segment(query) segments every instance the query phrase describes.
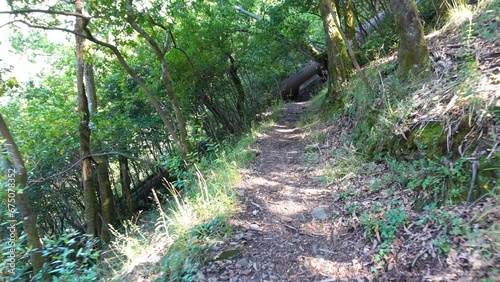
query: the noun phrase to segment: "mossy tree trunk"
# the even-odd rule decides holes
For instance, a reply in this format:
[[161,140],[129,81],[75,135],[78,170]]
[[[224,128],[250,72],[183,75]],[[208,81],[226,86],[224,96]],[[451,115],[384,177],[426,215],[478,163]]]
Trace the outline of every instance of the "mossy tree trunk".
[[[39,236],[36,221],[36,216],[33,211],[25,193],[16,193],[14,198],[16,207],[23,222],[23,229],[27,236],[28,247],[31,249],[30,254],[30,258],[33,268],[34,275],[36,275],[42,268],[45,262],[45,259],[42,254],[43,246]],[[14,169],[10,168],[10,162],[6,161],[8,168],[6,173],[14,175],[13,182],[10,181],[13,178],[9,178],[9,187],[13,185],[18,189],[22,191],[27,186],[27,171],[22,157],[1,114],[0,115],[0,132],[5,141],[4,145],[7,150],[14,165]]]
[[321,0],[319,6],[323,22],[323,25],[326,36],[326,41],[328,57],[328,66],[330,83],[327,98],[328,102],[334,102],[337,98],[340,87],[343,82],[347,80],[352,70],[352,65],[350,62],[347,52],[344,40],[343,40],[339,30],[336,26],[333,16],[339,17],[335,8],[335,13],[330,13],[328,6],[335,7],[330,0]]
[[358,43],[356,39],[356,35],[355,20],[352,0],[346,0],[345,3],[344,13],[345,33],[347,38],[352,44],[353,49],[356,50],[358,49]]
[[424,36],[423,26],[421,25],[415,0],[391,0],[390,3],[394,17],[396,26],[396,30],[400,40],[398,53],[399,71],[401,76],[406,77],[411,71],[415,74],[421,73],[428,68],[429,60],[429,55],[426,42]]
[[108,163],[107,158],[103,157],[94,157],[97,164],[96,168],[97,172],[99,187],[99,193],[101,205],[102,222],[101,229],[100,237],[103,242],[109,242],[110,238],[110,234],[109,225],[115,224],[116,216],[116,209],[115,207],[109,174]]
[[[98,195],[100,200],[101,220],[100,239],[104,242],[109,242],[110,238],[110,234],[109,225],[114,223],[116,219],[116,206],[114,203],[113,194],[109,175],[108,158],[101,156],[95,157],[98,185]],[[84,66],[85,87],[88,100],[88,106],[90,119],[97,111],[97,97],[93,66],[93,65],[85,61]]]
[[[75,35],[76,44],[75,49],[77,61],[76,68],[76,77],[78,101],[78,108],[80,119],[79,129],[80,157],[84,159],[81,161],[85,211],[85,218],[87,226],[87,233],[95,236],[99,236],[98,202],[95,185],[93,180],[91,160],[88,156],[90,155],[90,136],[91,132],[89,126],[90,117],[88,103],[84,81],[84,57],[83,55],[85,44],[84,45],[85,38]],[[75,34],[83,34],[83,19],[77,16],[75,23]],[[75,0],[75,13],[83,13],[84,4],[82,0]]]
[[238,74],[238,67],[236,64],[234,57],[230,54],[227,55],[230,61],[230,65],[229,72],[230,78],[233,84],[236,89],[238,96],[236,100],[236,108],[241,120],[240,125],[241,123],[241,128],[246,127],[246,123],[245,123],[247,119],[244,104],[245,106],[246,94],[242,82]]
[[122,192],[125,196],[125,198],[127,202],[127,206],[129,214],[132,215],[134,214],[136,210],[136,206],[134,201],[133,200],[131,189],[131,183],[130,172],[127,158],[121,156],[119,157],[120,171],[120,178],[122,190]]

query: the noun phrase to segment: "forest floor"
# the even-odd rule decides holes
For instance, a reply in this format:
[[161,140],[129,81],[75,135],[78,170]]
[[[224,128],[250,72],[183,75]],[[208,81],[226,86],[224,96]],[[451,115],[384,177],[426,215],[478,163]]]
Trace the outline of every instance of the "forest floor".
[[[298,123],[311,102],[289,103],[284,106],[284,117],[266,132],[259,135],[257,141],[257,155],[251,168],[244,173],[243,181],[238,187],[240,211],[231,219],[232,231],[231,237],[212,246],[210,252],[211,261],[199,269],[203,274],[197,277],[198,281],[389,281],[481,281],[474,279],[495,269],[495,260],[487,262],[477,251],[460,250],[459,244],[474,243],[465,239],[465,234],[458,232],[450,241],[451,248],[444,257],[437,242],[450,227],[445,218],[454,218],[474,221],[480,217],[495,221],[498,211],[494,199],[486,199],[472,205],[460,205],[444,208],[446,214],[439,223],[435,218],[443,214],[414,210],[411,189],[387,190],[382,187],[374,189],[374,183],[391,175],[391,171],[387,165],[353,159],[347,154],[348,142],[343,136],[346,129],[342,123],[317,125],[313,128],[308,125],[303,126]],[[402,226],[394,222],[394,239],[385,241],[391,222],[386,214],[379,214],[379,218],[362,219],[362,213],[377,212],[391,209],[403,212]],[[333,182],[324,182],[325,165],[329,158],[344,159],[343,176]],[[320,143],[314,141],[319,129],[327,136]],[[495,240],[486,233],[481,233],[486,242]],[[371,232],[367,232],[367,224],[379,225]],[[429,219],[423,223],[422,218]],[[384,225],[384,217],[388,223]]]
[[240,203],[241,209],[232,222],[234,230],[231,240],[216,248],[223,255],[231,250],[241,250],[241,254],[234,259],[216,260],[204,268],[204,275],[210,281],[320,281],[324,278],[339,278],[352,279],[372,278],[369,263],[361,245],[357,244],[359,240],[354,233],[344,234],[335,225],[334,215],[340,213],[332,202],[332,189],[320,184],[318,175],[305,156],[306,144],[306,131],[296,126],[309,102],[301,103],[289,103],[284,106],[284,117],[267,132],[257,137],[258,153],[252,169],[245,174],[244,181],[239,185]]
[[[258,136],[253,166],[245,172],[238,190],[239,210],[231,220],[232,236],[210,247],[208,263],[200,267],[199,281],[456,281],[500,281],[499,225],[500,215],[497,192],[497,181],[476,183],[468,178],[472,172],[466,168],[467,159],[456,161],[427,160],[425,155],[412,159],[386,157],[377,161],[367,157],[353,143],[353,133],[364,116],[346,115],[350,110],[345,108],[343,114],[336,115],[331,112],[326,120],[318,117],[325,114],[322,100],[314,98],[312,102],[289,103],[284,106],[283,118],[268,130]],[[401,138],[394,132],[411,132],[411,128],[421,128],[420,134],[434,122],[441,122],[445,132],[428,133],[435,138],[445,133],[448,145],[458,141],[461,147],[468,146],[467,138],[459,139],[457,123],[475,124],[484,131],[466,134],[479,138],[484,146],[477,149],[485,152],[485,157],[489,162],[498,157],[496,137],[500,132],[493,110],[498,108],[499,39],[491,30],[498,30],[498,17],[493,15],[499,1],[495,2],[460,28],[449,26],[427,37],[433,60],[433,75],[428,81],[413,89],[405,102],[387,100],[388,116],[380,115],[380,132],[368,133],[380,142]],[[366,98],[363,91],[356,97],[356,88],[348,88],[343,93],[352,97],[353,110],[365,101],[367,109],[384,105],[380,97]],[[443,204],[443,193],[468,190],[469,194],[476,185],[476,191],[482,189],[483,196],[468,202],[464,199]],[[392,57],[373,63],[380,77],[396,58]],[[398,87],[386,78],[381,87],[382,94],[397,92]],[[485,114],[475,115],[475,107],[470,103],[472,95]]]
[[[324,108],[324,92],[308,102],[295,102],[284,105],[282,118],[257,136],[256,144],[250,145],[255,156],[252,165],[241,171],[242,180],[237,187],[236,212],[228,217],[231,228],[222,227],[217,239],[197,235],[181,247],[194,254],[188,259],[172,251],[170,257],[179,257],[182,281],[320,281],[476,281],[487,282],[500,281],[500,213],[497,180],[484,177],[489,171],[498,173],[498,107],[498,76],[500,64],[497,9],[499,1],[495,1],[460,28],[451,26],[427,36],[433,62],[433,76],[422,83],[404,88],[390,74],[394,69],[396,58],[392,56],[372,63],[367,73],[375,71],[371,78],[381,80],[380,91],[370,98],[362,87],[353,83],[342,92],[345,102],[340,112]],[[117,281],[167,281],[169,265],[156,261],[165,255],[154,243],[147,257],[158,258],[142,267],[136,267],[128,278]],[[421,142],[420,147],[412,148],[423,152],[404,152],[404,148],[385,148],[403,152],[400,158],[383,155],[379,158],[367,157],[367,143],[375,148],[407,146],[404,142],[387,141],[412,139]],[[431,152],[443,135],[449,150],[460,151],[460,158],[440,159]],[[372,118],[375,125],[356,145],[353,135],[370,113],[369,109],[381,114]],[[477,138],[477,150],[485,161],[480,164],[464,154]],[[480,191],[469,203],[466,191]],[[477,183],[473,179],[474,161],[479,169]],[[447,194],[456,193],[454,201],[443,201]],[[240,158],[245,159],[245,152],[237,152]],[[470,133],[458,131],[462,128],[470,129]],[[177,275],[169,281],[180,281]]]

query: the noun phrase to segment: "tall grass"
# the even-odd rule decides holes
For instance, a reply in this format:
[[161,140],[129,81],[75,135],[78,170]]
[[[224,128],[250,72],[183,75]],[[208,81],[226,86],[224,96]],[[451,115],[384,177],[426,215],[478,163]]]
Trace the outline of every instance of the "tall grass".
[[199,265],[206,259],[203,254],[203,250],[212,243],[229,235],[231,230],[228,220],[237,209],[236,202],[237,192],[235,188],[241,180],[241,170],[252,161],[254,154],[251,147],[255,144],[257,135],[271,126],[281,113],[282,104],[278,104],[265,121],[257,127],[253,127],[251,131],[236,142],[224,144],[214,156],[208,157],[193,165],[188,174],[192,177],[185,183],[190,183],[181,194],[168,183],[164,184],[170,189],[171,199],[166,203],[161,205],[155,193],[153,193],[156,204],[156,210],[143,216],[143,220],[132,220],[125,222],[121,230],[111,229],[115,238],[111,245],[106,258],[102,263],[104,281],[135,281],[140,276],[156,277],[157,281],[190,281],[197,279]]

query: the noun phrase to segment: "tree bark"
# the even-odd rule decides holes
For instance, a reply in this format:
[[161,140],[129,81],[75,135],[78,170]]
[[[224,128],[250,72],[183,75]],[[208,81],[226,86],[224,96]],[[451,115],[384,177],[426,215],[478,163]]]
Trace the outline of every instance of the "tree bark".
[[418,13],[415,0],[391,0],[390,3],[392,12],[395,18],[396,30],[400,40],[398,53],[399,73],[402,77],[406,77],[410,72],[421,73],[427,69],[429,61],[429,55],[426,42],[424,36],[423,26],[422,26],[418,17]]
[[[101,211],[102,219],[100,233],[100,239],[104,242],[109,242],[110,238],[110,234],[109,225],[114,223],[116,219],[116,206],[114,203],[113,194],[109,175],[108,162],[107,158],[103,156],[94,157],[96,164],[99,196],[101,207]],[[89,115],[90,119],[97,111],[97,99],[95,82],[93,68],[92,64],[84,61],[84,66],[85,88],[87,90]]]
[[335,25],[334,16],[338,17],[336,13],[330,13],[329,6],[332,7],[332,3],[331,0],[321,0],[319,6],[323,22],[323,25],[326,36],[326,41],[328,57],[328,65],[330,84],[330,90],[327,95],[327,99],[331,102],[338,98],[337,95],[342,83],[347,80],[350,73],[351,73],[352,69],[346,49],[344,40],[343,40],[339,30]]
[[[83,55],[84,49],[84,38],[80,36],[75,36],[76,43],[75,48],[76,56],[77,60],[76,69],[78,104],[78,109],[80,118],[79,131],[80,153],[80,157],[85,159],[81,161],[82,171],[82,177],[84,193],[85,215],[87,226],[87,233],[95,236],[99,236],[98,203],[96,192],[92,175],[92,167],[90,158],[85,158],[90,155],[90,136],[91,132],[89,126],[90,117],[89,112],[88,101],[85,89],[84,80],[84,59]],[[77,17],[75,23],[75,32],[80,34],[83,33],[83,19]],[[75,12],[82,14],[84,5],[83,0],[75,0]]]
[[[36,221],[36,216],[33,211],[25,193],[15,191],[15,204],[23,222],[23,229],[27,236],[28,246],[31,249],[30,254],[30,258],[33,268],[34,276],[42,269],[45,259],[42,254],[43,246],[39,236]],[[9,176],[8,188],[16,188],[23,191],[27,184],[27,171],[22,157],[1,114],[0,115],[0,132],[5,141],[5,147],[9,153],[15,169],[10,168],[10,164],[8,160],[6,162],[8,167],[7,172]],[[10,181],[10,175],[14,173],[14,183]]]
[[99,193],[101,204],[101,208],[102,220],[100,237],[103,242],[109,242],[110,238],[110,234],[109,225],[115,224],[116,218],[116,210],[113,197],[113,192],[112,192],[109,174],[107,158],[103,157],[95,157],[94,160],[96,161],[97,165],[96,169],[97,171],[99,187]]
[[358,48],[358,43],[356,39],[356,33],[355,20],[352,0],[346,0],[345,3],[344,13],[345,33],[347,38],[352,44],[352,48],[355,50],[359,49]]
[[124,195],[127,203],[127,207],[130,214],[130,216],[134,214],[136,210],[136,206],[134,201],[133,201],[131,189],[131,185],[130,172],[127,158],[121,156],[119,157],[120,171],[120,178],[122,190],[122,192]]
[[365,85],[368,90],[372,92],[373,92],[373,90],[369,81],[365,73],[361,68],[355,56],[353,48],[351,42],[346,36],[342,30],[341,26],[337,16],[336,18],[336,12],[331,5],[327,1],[327,7],[329,11],[332,15],[333,21],[341,36],[343,40],[352,64],[354,67],[358,75]]
[[88,98],[88,104],[89,112],[91,116],[96,112],[97,108],[97,98],[95,82],[94,74],[93,65],[87,62],[84,62],[84,71],[85,83],[86,91]]
[[238,96],[236,102],[236,108],[240,117],[240,118],[242,125],[245,125],[246,118],[246,114],[245,110],[244,105],[246,98],[246,94],[241,80],[238,75],[238,68],[236,65],[234,57],[230,54],[228,55],[230,62],[230,67],[229,72],[231,80],[233,84],[236,89]]

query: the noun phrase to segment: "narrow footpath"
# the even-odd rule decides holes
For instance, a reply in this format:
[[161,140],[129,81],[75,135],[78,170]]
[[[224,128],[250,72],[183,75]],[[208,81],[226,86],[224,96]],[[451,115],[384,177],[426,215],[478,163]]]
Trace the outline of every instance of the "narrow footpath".
[[221,258],[214,260],[204,267],[203,272],[205,281],[355,281],[367,281],[372,278],[363,248],[364,244],[357,238],[350,238],[348,230],[342,230],[338,223],[343,219],[336,217],[332,199],[332,191],[319,183],[314,167],[305,156],[304,132],[295,126],[308,105],[308,101],[300,103],[289,103],[285,105],[283,118],[267,132],[258,137],[258,152],[252,168],[245,177],[239,188],[240,200],[240,211],[233,221],[233,236],[220,250]]

